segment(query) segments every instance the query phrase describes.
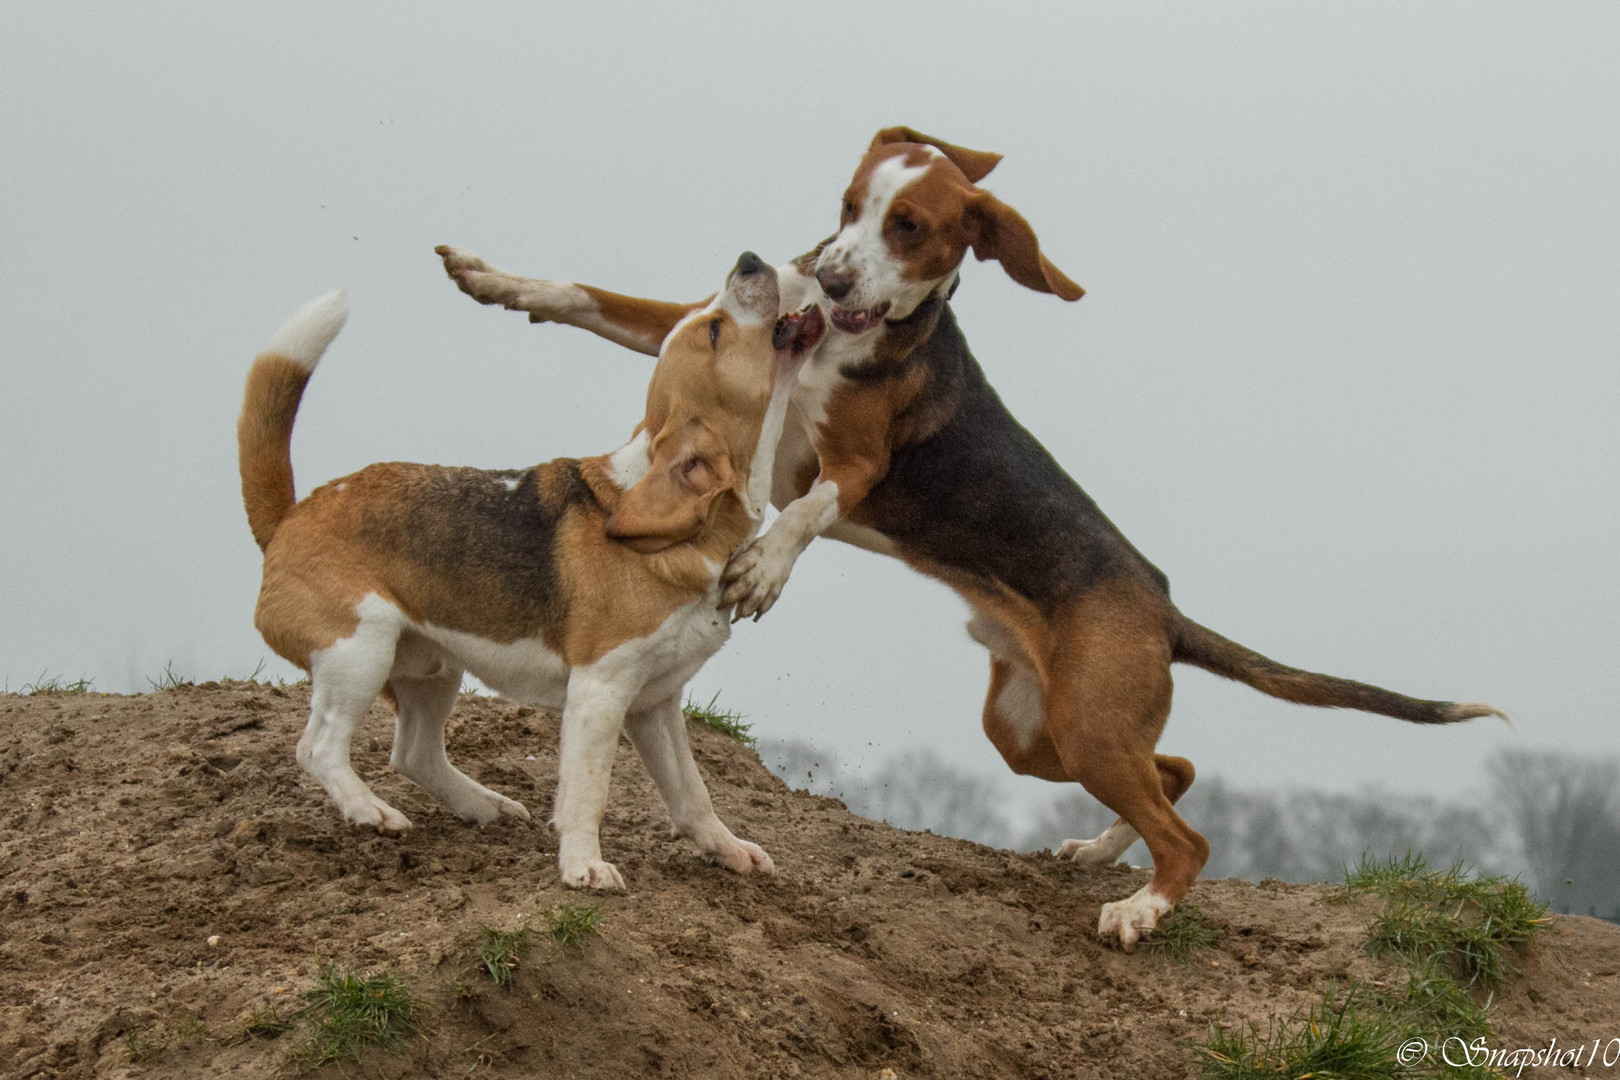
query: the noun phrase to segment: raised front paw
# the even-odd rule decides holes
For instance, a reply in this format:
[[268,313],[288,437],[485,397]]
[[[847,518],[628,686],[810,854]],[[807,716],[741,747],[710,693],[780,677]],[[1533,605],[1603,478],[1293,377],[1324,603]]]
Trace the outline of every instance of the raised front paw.
[[734,607],[733,622],[751,616],[756,620],[770,610],[780,595],[793,567],[796,553],[772,538],[775,534],[768,532],[738,551],[731,559],[722,574],[722,607]]
[[482,303],[503,303],[503,293],[496,286],[500,279],[510,277],[488,266],[482,259],[473,253],[445,245],[439,245],[434,250],[440,257],[446,273],[457,285],[460,290]]
[[481,303],[527,312],[531,322],[545,322],[575,314],[589,306],[589,298],[576,285],[520,277],[492,267],[474,253],[441,244],[434,249],[440,257],[447,273],[461,291]]

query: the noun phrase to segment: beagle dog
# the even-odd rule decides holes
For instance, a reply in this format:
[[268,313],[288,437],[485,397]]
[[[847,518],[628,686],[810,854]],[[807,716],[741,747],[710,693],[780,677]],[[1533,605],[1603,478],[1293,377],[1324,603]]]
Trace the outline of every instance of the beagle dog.
[[570,887],[624,888],[620,873],[601,856],[599,832],[619,732],[626,730],[659,791],[677,832],[731,871],[774,871],[762,848],[734,836],[717,817],[688,745],[681,705],[683,686],[729,636],[719,578],[730,554],[757,532],[768,499],[773,461],[798,368],[825,328],[818,311],[780,320],[777,272],[746,252],[715,297],[669,324],[647,394],[645,415],[627,444],[610,454],[507,471],[380,463],[325,485],[295,504],[289,445],[299,401],[314,367],[348,316],[342,292],[329,293],[296,313],[251,365],[239,427],[240,466],[247,517],[265,560],[255,622],[271,649],[311,674],[311,713],[296,752],[301,769],[320,783],[350,823],[393,833],[409,828],[408,818],[376,796],[350,767],[353,728],[380,693],[397,708],[391,764],[473,823],[531,816],[521,804],[482,786],[453,767],[445,755],[444,728],[466,671],[513,699],[563,710],[553,828],[558,833],[561,880]]
[[[800,552],[817,535],[829,535],[892,556],[956,589],[973,610],[968,632],[990,652],[990,685],[982,716],[986,734],[1016,773],[1081,784],[1120,818],[1094,841],[1067,840],[1056,854],[1083,864],[1112,864],[1140,837],[1152,853],[1155,875],[1141,891],[1101,908],[1098,933],[1128,949],[1182,899],[1208,858],[1208,844],[1172,808],[1195,778],[1191,762],[1154,752],[1171,704],[1171,662],[1189,663],[1299,704],[1358,709],[1436,725],[1500,712],[1486,705],[1419,700],[1365,684],[1284,667],[1182,616],[1170,599],[1167,578],[1138,551],[1003,405],[969,351],[948,304],[966,253],[998,261],[1014,282],[1073,301],[1083,292],[1045,257],[1028,222],[978,184],[1001,156],[963,149],[905,128],[889,128],[875,136],[842,199],[838,233],[780,271],[784,311],[825,308],[832,331],[799,372],[775,465],[773,497],[782,512],[770,529],[732,557],[722,598],[739,616],[769,611]],[[580,285],[525,279],[494,270],[472,254],[442,246],[438,251],[457,286],[479,301],[528,312],[532,321],[567,322],[646,353],[691,306],[639,300]]]

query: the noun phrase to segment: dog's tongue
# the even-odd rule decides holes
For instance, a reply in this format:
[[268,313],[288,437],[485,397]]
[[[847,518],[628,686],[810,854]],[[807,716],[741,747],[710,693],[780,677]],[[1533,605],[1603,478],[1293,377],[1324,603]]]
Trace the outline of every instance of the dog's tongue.
[[824,334],[825,322],[818,306],[812,305],[803,311],[783,316],[778,321],[773,332],[773,346],[779,350],[790,350],[795,354],[804,352],[815,345]]

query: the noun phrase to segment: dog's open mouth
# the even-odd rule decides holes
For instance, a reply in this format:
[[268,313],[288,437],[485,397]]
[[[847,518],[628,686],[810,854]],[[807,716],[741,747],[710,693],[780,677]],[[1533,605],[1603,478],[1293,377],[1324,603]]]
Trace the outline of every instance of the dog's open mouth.
[[782,316],[777,322],[773,332],[773,346],[779,350],[787,350],[796,355],[804,353],[820,341],[825,331],[825,321],[818,305],[813,304],[800,311]]
[[890,308],[890,303],[886,301],[872,308],[858,311],[835,306],[831,310],[830,318],[833,326],[840,331],[852,334],[859,334],[878,324]]

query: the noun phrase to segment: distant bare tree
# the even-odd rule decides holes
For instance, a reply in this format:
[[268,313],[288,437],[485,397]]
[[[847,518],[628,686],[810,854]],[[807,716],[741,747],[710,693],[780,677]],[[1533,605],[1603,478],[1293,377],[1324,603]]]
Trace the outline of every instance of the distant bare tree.
[[890,759],[863,793],[863,815],[876,817],[900,827],[965,838],[994,847],[1009,845],[1013,833],[999,808],[1004,800],[997,785],[992,781],[962,773],[947,765],[930,749],[906,757]]
[[[1537,893],[1560,910],[1620,920],[1620,762],[1584,761],[1554,754],[1502,752],[1488,764],[1495,787],[1490,808],[1371,790],[1352,795],[1299,791],[1288,793],[1240,791],[1216,777],[1200,778],[1177,808],[1211,843],[1211,857],[1203,876],[1300,881],[1336,880],[1365,854],[1385,858],[1419,851],[1436,867],[1460,861],[1476,871],[1527,873]],[[842,799],[853,812],[900,826],[1026,850],[1054,849],[1066,839],[1095,837],[1116,817],[1079,787],[1068,788],[1038,809],[1028,828],[1016,835],[1004,813],[1002,793],[995,782],[957,771],[928,750],[885,760],[875,773],[862,777],[859,766],[839,768],[830,756],[807,743],[777,741],[760,745],[764,761],[790,784]],[[1123,857],[1134,866],[1151,862],[1146,847],[1138,842]]]
[[[1353,795],[1334,795],[1311,792],[1281,793],[1238,791],[1218,777],[1200,779],[1178,805],[1179,812],[1210,841],[1211,856],[1203,875],[1210,878],[1239,877],[1255,881],[1270,877],[1293,881],[1336,880],[1366,852],[1382,858],[1419,850],[1439,865],[1461,860],[1475,867],[1495,869],[1505,865],[1501,847],[1485,815],[1475,808],[1441,803],[1425,797],[1402,797],[1374,791]],[[1051,800],[1022,839],[1024,849],[1054,848],[1064,839],[1096,836],[1115,816],[1082,792],[1074,792]],[[1124,861],[1143,866],[1151,857],[1140,843],[1127,852]]]
[[[1062,794],[1053,796],[1036,811],[1034,819],[1016,845],[1020,850],[1033,851],[1058,848],[1065,839],[1089,839],[1099,835],[1117,816],[1076,786]],[[1146,847],[1138,842],[1124,855],[1123,862],[1141,864],[1146,858]]]
[[767,766],[788,783],[822,795],[840,798],[853,813],[912,830],[928,830],[940,835],[959,837],[998,847],[1008,846],[1013,833],[1000,809],[1004,798],[994,782],[957,771],[930,750],[889,758],[870,779],[836,767],[829,755],[804,742],[767,740],[760,745],[760,753]]
[[1554,753],[1522,751],[1498,751],[1487,764],[1498,804],[1517,836],[1521,854],[1537,893],[1558,911],[1620,919],[1620,763],[1612,759],[1592,761]]

